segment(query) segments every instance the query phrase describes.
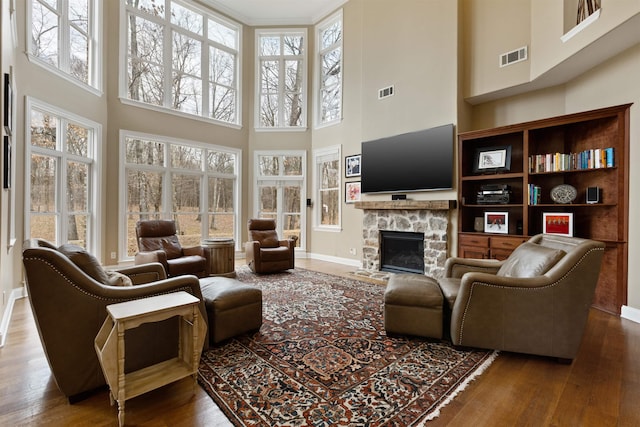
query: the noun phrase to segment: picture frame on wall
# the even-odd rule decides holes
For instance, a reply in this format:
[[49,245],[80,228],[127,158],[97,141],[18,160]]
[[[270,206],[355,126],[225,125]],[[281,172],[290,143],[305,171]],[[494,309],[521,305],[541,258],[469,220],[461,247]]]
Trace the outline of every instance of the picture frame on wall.
[[11,189],[12,167],[12,146],[10,137],[5,135],[3,142],[3,189]]
[[345,177],[349,178],[352,177],[359,177],[361,174],[361,154],[356,155],[345,156]]
[[553,234],[572,237],[574,233],[573,229],[574,227],[574,218],[573,213],[543,213],[543,234]]
[[484,232],[489,233],[508,234],[509,225],[508,220],[508,212],[484,212]]
[[352,181],[350,182],[345,182],[345,203],[354,203],[361,200],[361,181]]
[[12,88],[10,74],[6,73],[4,75],[4,83],[3,122],[5,133],[8,135],[12,135],[13,108],[13,90]]
[[511,146],[501,146],[499,147],[485,147],[477,148],[475,152],[475,156],[473,172],[476,173],[488,173],[505,172],[511,170]]

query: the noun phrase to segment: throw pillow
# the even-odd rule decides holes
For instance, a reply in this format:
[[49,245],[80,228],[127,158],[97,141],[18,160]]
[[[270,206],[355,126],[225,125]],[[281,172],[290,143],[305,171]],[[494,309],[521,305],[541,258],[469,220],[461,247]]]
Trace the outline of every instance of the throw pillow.
[[527,242],[525,242],[516,248],[503,264],[497,273],[498,276],[512,277],[517,278],[528,278],[543,275],[561,259],[566,253],[559,249],[554,249]]
[[274,248],[279,246],[279,240],[277,234],[274,230],[262,230],[258,231],[254,230],[252,232],[254,239],[260,242],[261,247],[266,248]]
[[115,286],[133,286],[132,279],[131,281],[130,277],[122,273],[115,271],[106,271],[108,278],[108,285]]
[[108,278],[106,273],[96,258],[90,254],[83,248],[79,246],[71,244],[64,244],[58,248],[58,251],[62,253],[69,258],[72,262],[93,279],[103,284],[107,284]]

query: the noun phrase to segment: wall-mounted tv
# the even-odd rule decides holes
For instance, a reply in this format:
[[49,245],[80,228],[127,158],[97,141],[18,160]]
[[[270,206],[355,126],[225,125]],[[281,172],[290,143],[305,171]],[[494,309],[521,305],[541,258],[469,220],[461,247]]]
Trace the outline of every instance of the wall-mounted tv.
[[449,190],[453,188],[454,124],[449,124],[433,128],[369,141],[362,142],[361,187],[361,193]]

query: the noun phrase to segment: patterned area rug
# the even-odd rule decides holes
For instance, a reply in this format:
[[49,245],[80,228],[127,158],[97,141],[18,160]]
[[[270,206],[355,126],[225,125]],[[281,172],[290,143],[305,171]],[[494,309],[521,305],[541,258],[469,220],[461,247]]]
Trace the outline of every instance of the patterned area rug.
[[383,326],[383,302],[384,286],[301,269],[273,275],[253,275],[246,266],[238,270],[238,280],[261,288],[263,292],[263,325],[259,332],[234,339],[203,353],[199,374],[199,382],[235,426],[406,426],[419,425],[439,415],[439,410],[445,405],[476,376],[489,366],[496,356],[497,352],[454,349],[447,341],[387,336]]

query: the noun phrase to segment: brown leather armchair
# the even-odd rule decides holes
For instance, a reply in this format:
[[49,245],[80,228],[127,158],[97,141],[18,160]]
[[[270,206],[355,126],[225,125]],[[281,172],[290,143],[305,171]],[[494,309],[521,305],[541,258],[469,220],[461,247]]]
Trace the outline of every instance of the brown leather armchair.
[[578,351],[586,324],[589,310],[593,300],[604,251],[604,243],[586,239],[545,234],[539,234],[521,245],[504,261],[455,258],[448,259],[445,264],[445,277],[438,280],[445,299],[445,309],[449,308],[451,337],[453,345],[486,348],[554,357],[571,361]]
[[[202,299],[199,280],[191,275],[167,280],[164,268],[158,263],[122,268],[116,273],[105,271],[94,257],[76,245],[63,245],[58,248],[43,240],[35,239],[24,242],[23,259],[28,294],[39,336],[53,376],[60,390],[72,403],[87,397],[93,390],[101,388],[106,384],[95,350],[94,341],[99,330],[107,316],[106,306],[112,304],[155,295],[184,291]],[[177,356],[178,326],[177,317],[161,322],[144,324],[127,332],[125,339],[127,354],[124,372],[130,372]],[[203,301],[200,307],[203,318],[208,319]]]
[[249,241],[245,244],[246,258],[247,263],[252,271],[256,273],[272,273],[294,268],[294,250],[295,242],[291,239],[280,240],[276,232],[276,224],[274,219],[251,219],[248,221]]
[[135,256],[135,265],[157,262],[161,263],[165,269],[169,277],[190,274],[200,277],[206,276],[206,260],[203,248],[199,246],[195,247],[182,247],[177,236],[175,220],[141,220],[136,223],[136,234],[139,251]]

